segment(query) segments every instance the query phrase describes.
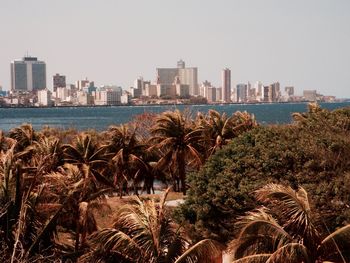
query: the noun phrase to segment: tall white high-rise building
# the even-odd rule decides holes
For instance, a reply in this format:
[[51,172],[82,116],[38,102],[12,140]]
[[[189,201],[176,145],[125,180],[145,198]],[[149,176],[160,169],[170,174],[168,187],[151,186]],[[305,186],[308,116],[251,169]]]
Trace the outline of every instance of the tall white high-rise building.
[[258,81],[254,84],[254,86],[256,98],[259,101],[264,101],[264,96],[263,92],[264,94],[263,86],[262,82]]
[[39,60],[35,57],[30,57],[26,56],[21,60],[15,60],[11,62],[11,91],[34,91],[46,89],[46,66],[45,62]]
[[227,103],[230,102],[231,102],[231,73],[230,69],[226,68],[222,70],[222,101]]

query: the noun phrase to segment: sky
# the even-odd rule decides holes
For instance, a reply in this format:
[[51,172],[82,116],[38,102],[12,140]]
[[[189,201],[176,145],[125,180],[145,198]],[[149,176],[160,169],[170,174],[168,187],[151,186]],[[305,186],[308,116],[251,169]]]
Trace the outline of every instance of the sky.
[[68,84],[80,79],[94,80],[96,85],[113,84],[128,88],[138,76],[142,76],[147,80],[156,80],[156,67],[175,67],[178,60],[183,59],[188,67],[198,67],[198,82],[207,80],[217,87],[221,85],[221,70],[227,67],[231,69],[232,84],[262,81],[265,86],[279,80],[282,88],[286,86],[294,86],[297,94],[302,94],[303,89],[315,89],[320,93],[326,95],[334,95],[340,98],[350,98],[350,0],[171,0],[4,0],[0,0],[0,84],[7,90],[10,86],[10,61],[23,57],[27,53],[46,62],[48,87],[52,88],[52,76],[56,73],[66,75]]

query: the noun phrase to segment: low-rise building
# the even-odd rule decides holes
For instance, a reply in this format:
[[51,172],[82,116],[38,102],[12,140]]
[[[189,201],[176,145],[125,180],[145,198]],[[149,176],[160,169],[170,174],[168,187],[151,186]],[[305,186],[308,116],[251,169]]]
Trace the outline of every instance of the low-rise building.
[[315,90],[304,90],[303,92],[303,96],[306,101],[316,101],[317,99],[317,91]]
[[82,91],[77,91],[76,95],[77,103],[80,105],[85,105],[83,106],[89,105],[93,105],[94,103],[94,97],[86,92]]
[[93,93],[94,101],[95,105],[116,105],[121,104],[121,98],[122,92],[120,88],[120,90],[106,89],[100,89],[94,92]]

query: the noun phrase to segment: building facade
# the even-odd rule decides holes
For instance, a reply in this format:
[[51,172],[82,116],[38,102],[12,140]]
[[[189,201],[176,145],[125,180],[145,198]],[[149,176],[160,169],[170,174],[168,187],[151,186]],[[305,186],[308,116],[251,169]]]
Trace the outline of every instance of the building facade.
[[66,87],[66,76],[58,74],[55,74],[53,77],[53,91],[57,91],[55,90],[59,87],[63,88],[61,87]]
[[66,101],[69,96],[71,96],[71,90],[66,87],[57,87],[55,92],[54,93],[56,98],[61,101]]
[[35,57],[25,57],[21,60],[16,60],[11,62],[11,90],[14,91],[30,91],[28,92],[46,89],[46,66],[45,62],[39,60]]
[[51,91],[50,91],[46,89],[42,90],[38,90],[37,94],[38,96],[38,102],[39,106],[46,106],[44,107],[50,106],[52,105],[51,96]]
[[220,88],[216,88],[216,101],[218,102],[222,101],[222,87],[218,87]]
[[242,103],[247,101],[248,93],[248,86],[245,84],[237,84],[236,89],[236,102],[238,102]]
[[121,104],[122,89],[120,87],[114,86],[106,86],[101,88],[100,88],[92,93],[94,98],[94,104],[97,105],[116,105]]
[[215,90],[218,90],[214,87],[208,87],[207,92],[207,97],[206,95],[207,100],[209,103],[216,102],[216,95],[217,91]]
[[76,81],[76,86],[77,90],[83,90],[85,88],[90,87],[94,87],[95,85],[94,86],[94,81],[90,81],[86,78],[85,80],[80,80]]
[[285,92],[288,97],[293,96],[294,96],[294,87],[292,86],[289,86],[285,87]]
[[137,78],[134,82],[134,86],[131,89],[131,96],[134,98],[139,98],[142,94],[143,96],[142,92],[144,89],[144,85],[143,81],[144,82],[142,77]]
[[157,68],[156,71],[158,84],[165,85],[169,85],[174,83],[176,77],[178,77],[180,81],[181,84],[188,85],[189,87],[189,93],[192,97],[193,96],[199,95],[198,82],[198,70],[196,67],[186,68],[185,66],[185,62],[181,60],[177,62],[177,68]]
[[199,88],[199,95],[205,98],[207,98],[208,90],[209,87],[213,87],[212,86],[210,82],[206,80],[207,81],[202,82],[202,83]]
[[142,95],[149,97],[153,97],[157,96],[157,84],[153,84],[148,83],[144,85],[146,86],[145,87],[144,94]]
[[231,101],[231,73],[230,69],[226,68],[222,70],[222,101],[226,103],[232,102]]
[[316,101],[317,99],[317,91],[315,90],[304,90],[303,92],[303,96],[306,101]]

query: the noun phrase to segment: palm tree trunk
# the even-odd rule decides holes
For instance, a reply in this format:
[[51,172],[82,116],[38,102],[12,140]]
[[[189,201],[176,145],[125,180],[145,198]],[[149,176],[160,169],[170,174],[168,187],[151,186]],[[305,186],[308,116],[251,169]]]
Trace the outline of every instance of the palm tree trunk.
[[18,163],[16,164],[15,175],[16,179],[15,194],[14,213],[13,217],[14,215],[15,221],[16,221],[19,216],[21,208],[22,202],[22,195],[23,195],[21,187],[22,185],[21,178],[22,180],[21,172],[21,168],[19,164]]
[[76,225],[75,242],[75,251],[76,253],[79,249],[80,243],[80,221],[79,223],[80,216],[79,209],[79,205],[77,205],[77,210],[75,214],[76,214]]
[[178,169],[179,177],[181,185],[181,190],[185,196],[186,194],[186,174],[185,165],[184,154],[181,152],[180,151],[178,158]]
[[80,228],[79,223],[77,223],[75,237],[75,251],[76,253],[79,249],[79,245],[80,241],[79,243],[80,235]]

